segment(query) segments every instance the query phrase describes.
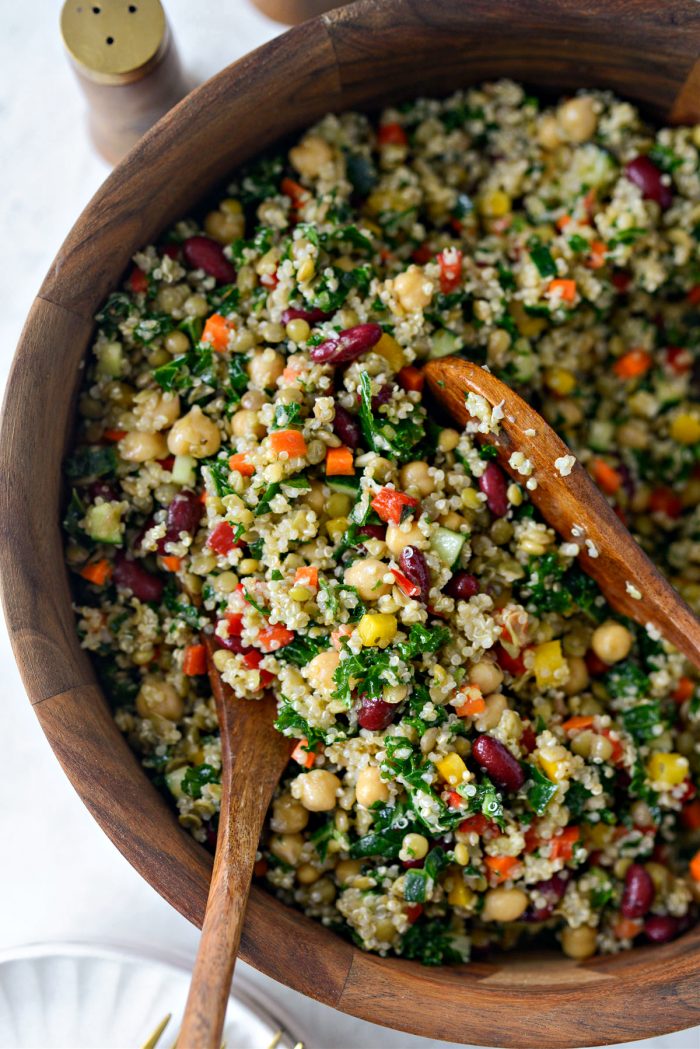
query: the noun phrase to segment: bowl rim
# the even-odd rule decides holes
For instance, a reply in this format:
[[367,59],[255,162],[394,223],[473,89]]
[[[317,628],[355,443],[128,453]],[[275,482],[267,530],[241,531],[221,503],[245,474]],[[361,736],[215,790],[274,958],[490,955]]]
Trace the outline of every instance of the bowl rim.
[[[142,203],[130,203],[139,187],[152,191],[150,229],[164,228],[157,215],[185,210],[194,199],[189,188],[180,201],[177,183],[163,190],[163,173],[174,174],[178,159],[203,142],[202,126],[218,119],[219,107],[241,114],[264,82],[267,94],[244,146],[217,146],[206,159],[207,188],[261,146],[311,122],[309,115],[371,102],[387,94],[367,86],[362,59],[373,46],[391,63],[390,42],[422,34],[414,49],[441,46],[449,51],[451,33],[503,32],[503,17],[513,14],[518,0],[472,0],[467,9],[456,0],[435,0],[429,11],[417,0],[362,0],[291,29],[239,60],[196,89],[157,124],[107,178],[70,231],[31,308],[7,384],[0,434],[0,514],[5,536],[0,548],[0,581],[8,631],[27,692],[52,747],[81,798],[123,854],[158,891],[192,921],[201,924],[212,858],[181,829],[164,800],[149,796],[143,811],[143,790],[152,789],[113,720],[74,632],[58,522],[59,478],[49,467],[67,446],[72,410],[57,394],[69,378],[73,395],[92,326],[93,304],[115,285],[133,247],[148,240]],[[367,954],[253,886],[240,953],[244,960],[295,989],[361,1018],[428,1037],[460,1041],[465,1034],[484,1045],[553,1047],[606,1044],[668,1032],[700,1022],[700,977],[694,955],[700,943],[700,927],[664,947],[646,947],[581,963],[534,954],[496,962],[429,971],[413,962]],[[569,17],[572,37],[600,41],[603,29],[596,24],[612,7],[633,39],[632,20],[654,24],[656,0],[635,0],[634,12],[625,0],[594,0],[574,10],[573,0],[534,0],[533,25],[558,33],[562,17]],[[666,59],[658,58],[660,94],[676,93],[700,48],[700,7],[691,0],[673,0]],[[435,72],[436,85],[455,84],[456,59]],[[530,57],[517,51],[512,77],[525,80]],[[411,75],[398,68],[394,98],[406,94]],[[468,82],[483,80],[478,53]],[[283,98],[292,92],[292,117],[284,115]],[[568,83],[565,62],[550,75]]]

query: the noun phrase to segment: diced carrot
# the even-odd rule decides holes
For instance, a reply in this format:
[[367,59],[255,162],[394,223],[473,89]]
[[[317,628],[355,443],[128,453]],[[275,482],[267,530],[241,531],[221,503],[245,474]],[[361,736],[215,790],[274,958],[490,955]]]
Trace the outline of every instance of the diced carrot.
[[700,881],[700,850],[698,850],[690,861],[689,868],[691,875],[695,881]]
[[512,871],[520,862],[516,857],[508,856],[486,856],[485,861],[492,883],[498,884],[506,880],[510,877]]
[[593,716],[575,716],[562,723],[561,728],[567,733],[579,731],[590,728],[593,724],[594,719]]
[[318,569],[314,566],[305,566],[296,568],[295,577],[295,583],[309,588],[313,590],[318,589]]
[[232,550],[240,545],[240,541],[236,539],[234,530],[231,524],[226,521],[222,521],[214,527],[207,539],[206,545],[216,553],[220,555],[228,554]]
[[614,935],[619,939],[633,939],[641,932],[644,922],[640,919],[636,919],[620,918],[613,927]]
[[583,199],[583,205],[589,220],[592,216],[593,208],[596,202],[596,188],[591,188],[586,194]]
[[308,192],[301,184],[288,177],[283,178],[280,186],[282,193],[291,199],[296,208],[308,198]]
[[194,644],[186,646],[184,650],[182,670],[186,676],[196,676],[203,675],[207,672],[206,649],[203,644]]
[[327,476],[352,476],[355,472],[353,451],[348,447],[342,445],[339,447],[331,447],[327,448],[326,459],[325,463]]
[[657,487],[650,493],[648,506],[650,511],[662,513],[673,519],[679,517],[683,510],[683,504],[681,498],[671,489],[664,486]]
[[391,572],[399,588],[409,597],[415,597],[419,596],[421,592],[421,588],[411,581],[402,573],[396,569],[392,569]]
[[574,826],[565,828],[550,841],[550,860],[561,859],[567,861],[572,858],[574,844],[580,839],[580,827]]
[[302,737],[297,744],[292,752],[291,757],[303,767],[309,769],[313,767],[316,755],[314,751],[308,750],[308,738]]
[[110,579],[113,571],[112,564],[106,559],[102,559],[85,565],[79,574],[85,579],[95,585],[102,586]]
[[681,821],[684,827],[689,830],[696,830],[700,829],[700,799],[695,799],[684,806],[681,812]]
[[464,694],[462,703],[454,708],[456,714],[460,717],[470,717],[475,716],[485,711],[486,705],[482,695],[477,695],[478,690],[474,687],[469,690],[470,694]]
[[130,274],[127,282],[130,290],[135,294],[148,292],[149,283],[147,274],[138,267],[134,267]]
[[282,373],[282,377],[286,383],[291,385],[295,383],[301,373],[301,369],[290,366],[286,366]]
[[268,869],[268,864],[266,858],[262,858],[256,861],[254,865],[253,872],[256,877],[263,877],[266,873]]
[[392,488],[382,487],[372,500],[370,505],[384,522],[400,523],[409,513],[419,505],[418,500]]
[[644,350],[640,349],[632,349],[626,353],[615,362],[613,366],[613,370],[618,377],[625,379],[637,378],[643,375],[651,368],[653,361],[651,354]]
[[679,704],[684,702],[692,696],[695,690],[695,682],[689,677],[684,676],[680,678],[678,685],[672,694],[672,699]]
[[425,380],[422,370],[411,365],[408,365],[401,368],[397,376],[399,384],[405,391],[411,391],[422,392]]
[[604,267],[606,260],[607,246],[604,241],[598,240],[591,241],[588,257],[586,261],[587,268],[595,270]]
[[447,804],[452,809],[459,809],[465,806],[466,802],[464,797],[455,791],[450,791],[448,795]]
[[180,570],[182,563],[182,559],[179,557],[171,555],[161,555],[161,562],[168,572],[177,572]]
[[265,653],[270,653],[276,651],[290,643],[294,638],[294,633],[290,630],[281,624],[274,624],[261,628],[258,634],[258,647]]
[[596,458],[591,463],[591,467],[594,479],[600,488],[608,495],[614,495],[619,489],[622,483],[622,479],[618,471],[604,461]]
[[577,289],[575,280],[558,278],[551,281],[547,288],[547,293],[553,295],[558,292],[560,297],[563,302],[571,303],[575,300]]
[[340,651],[342,644],[342,638],[350,636],[353,632],[353,628],[347,624],[343,624],[331,632],[331,642],[334,649]]
[[224,352],[228,347],[231,330],[231,326],[225,317],[218,313],[214,313],[206,321],[202,334],[201,341],[209,344],[214,351],[219,352]]
[[103,431],[103,437],[108,441],[115,443],[121,441],[126,435],[127,431],[119,429],[108,428]]
[[398,123],[387,123],[379,127],[378,132],[378,141],[380,145],[406,145],[408,141],[406,133],[403,127]]
[[560,230],[563,230],[572,220],[570,215],[564,214],[557,219],[555,223],[556,227]]
[[291,429],[273,432],[269,437],[270,447],[274,454],[279,455],[285,452],[289,458],[303,457],[307,453],[307,445],[302,433],[297,430]]
[[700,304],[700,284],[696,284],[689,290],[686,297],[688,302],[693,305],[697,305]]
[[229,468],[239,473],[243,476],[250,477],[255,473],[255,467],[247,461],[246,453],[233,453],[229,459]]

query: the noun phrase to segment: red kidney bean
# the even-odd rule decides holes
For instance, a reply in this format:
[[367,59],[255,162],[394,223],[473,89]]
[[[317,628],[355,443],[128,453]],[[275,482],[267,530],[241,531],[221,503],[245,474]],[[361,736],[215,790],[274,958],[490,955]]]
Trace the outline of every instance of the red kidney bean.
[[507,487],[505,475],[499,466],[493,462],[489,462],[478,481],[480,490],[486,495],[488,508],[496,517],[501,517],[507,514],[509,507],[507,495]]
[[354,450],[360,446],[362,438],[361,429],[358,420],[339,404],[335,404],[335,416],[333,424],[333,428],[335,433],[346,446]]
[[394,388],[393,384],[384,384],[379,390],[377,394],[372,397],[371,403],[373,410],[377,411],[381,405],[386,404],[391,398]]
[[402,860],[402,866],[406,869],[411,869],[422,868],[424,864],[424,859],[416,859],[412,860]]
[[379,341],[383,333],[379,324],[373,323],[367,323],[358,325],[340,332],[337,336],[328,340],[317,346],[310,349],[310,355],[313,360],[319,363],[346,363],[354,360],[366,352]]
[[239,654],[245,655],[255,650],[252,647],[244,644],[240,637],[230,635],[225,638],[221,637],[218,633],[214,633],[214,641],[217,646]]
[[406,546],[399,557],[399,566],[410,582],[419,587],[421,592],[420,596],[424,601],[429,594],[431,581],[429,568],[424,555],[420,549],[412,546]]
[[644,926],[644,933],[651,942],[659,944],[668,942],[676,937],[680,931],[680,924],[677,918],[669,915],[654,915],[646,919]]
[[397,712],[397,705],[387,703],[380,698],[374,698],[365,695],[361,697],[358,713],[358,722],[361,727],[373,731],[381,731],[391,724]]
[[162,580],[145,569],[135,561],[127,558],[122,552],[116,554],[113,579],[115,583],[120,587],[131,590],[138,599],[143,602],[159,601],[162,596],[164,585]]
[[177,542],[183,532],[191,536],[196,532],[202,516],[203,511],[202,504],[198,495],[191,491],[182,491],[177,494],[168,507],[165,540],[173,542]]
[[536,922],[547,920],[552,914],[557,903],[563,896],[566,890],[568,879],[566,872],[557,872],[549,879],[537,883],[531,887],[531,893],[545,896],[546,904],[538,908],[532,907],[524,914],[524,920]]
[[520,740],[520,742],[524,750],[529,754],[536,748],[536,734],[531,724],[525,723],[523,727],[523,731]]
[[673,192],[670,186],[665,185],[662,179],[662,173],[656,165],[646,156],[639,155],[625,165],[625,174],[628,179],[641,190],[643,198],[655,201],[663,211],[673,203]]
[[518,791],[523,785],[525,781],[525,774],[517,760],[507,747],[494,737],[486,734],[478,736],[472,747],[472,756],[487,773],[497,786],[512,792]]
[[621,914],[626,918],[633,919],[643,917],[651,907],[655,893],[654,885],[650,876],[641,864],[634,863],[627,869],[620,909]]
[[91,483],[88,487],[88,495],[91,500],[95,500],[101,498],[106,501],[119,501],[119,496],[115,487],[108,482],[98,480]]
[[319,309],[289,308],[282,313],[281,319],[283,324],[286,324],[293,320],[299,319],[304,320],[310,324],[316,323],[330,318],[332,314],[323,311]]
[[214,277],[220,283],[232,283],[236,278],[236,270],[224,254],[222,246],[211,238],[201,235],[197,235],[184,240],[183,249],[187,263],[194,268],[203,270],[207,274]]
[[380,525],[368,524],[358,528],[358,535],[376,539],[384,541],[386,537],[386,525]]
[[467,600],[479,593],[480,589],[479,582],[474,576],[463,570],[458,570],[452,577],[443,589],[446,594],[457,600]]

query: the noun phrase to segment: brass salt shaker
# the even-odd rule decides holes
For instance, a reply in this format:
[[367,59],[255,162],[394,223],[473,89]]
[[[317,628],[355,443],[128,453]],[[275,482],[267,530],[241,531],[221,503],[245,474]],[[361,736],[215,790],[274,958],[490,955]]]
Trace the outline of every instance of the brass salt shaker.
[[109,163],[115,164],[157,120],[185,95],[188,89],[160,0],[65,0],[61,14],[61,33],[75,72],[88,101],[88,124],[91,137],[97,149]]

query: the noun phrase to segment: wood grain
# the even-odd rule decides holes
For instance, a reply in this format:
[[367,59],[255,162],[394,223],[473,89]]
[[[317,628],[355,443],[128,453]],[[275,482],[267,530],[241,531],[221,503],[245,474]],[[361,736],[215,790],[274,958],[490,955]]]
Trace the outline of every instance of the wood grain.
[[[471,420],[465,402],[468,391],[481,396],[492,406],[502,405],[504,413],[498,434],[476,435],[477,440],[486,440],[498,449],[500,466],[519,484],[525,480],[509,462],[513,452],[522,452],[530,462],[537,487],[529,493],[529,498],[564,541],[579,545],[578,563],[595,580],[611,605],[643,626],[651,625],[700,668],[700,623],[686,603],[664,578],[623,525],[582,465],[576,461],[569,475],[563,477],[555,466],[555,460],[571,455],[571,451],[539,414],[495,376],[469,361],[451,357],[428,362],[424,370],[428,385],[434,396],[463,428]],[[640,596],[636,598],[628,591],[631,586]]]
[[[6,620],[25,685],[48,739],[78,792],[110,837],[144,877],[191,921],[202,924],[212,864],[210,855],[180,828],[169,806],[148,781],[117,728],[76,639],[60,539],[59,477],[83,357],[90,343],[93,315],[107,293],[117,286],[132,254],[173,220],[187,213],[241,161],[327,112],[452,89],[487,78],[511,76],[543,90],[568,92],[582,85],[606,86],[640,103],[650,115],[666,116],[700,53],[700,5],[691,0],[473,0],[364,0],[294,29],[236,63],[191,94],[152,129],[105,182],[73,227],[50,269],[24,329],[7,389],[0,438],[0,575]],[[297,990],[364,1018],[420,1034],[505,1047],[558,1047],[597,1044],[646,1037],[700,1023],[699,929],[661,948],[642,948],[576,966],[550,954],[550,961],[513,955],[463,969],[426,970],[413,963],[365,955],[327,929],[254,887],[249,899],[240,957]],[[536,988],[522,978],[523,963],[539,974]]]
[[198,951],[178,1040],[179,1049],[220,1049],[232,980],[260,835],[273,792],[289,759],[292,743],[275,730],[276,700],[272,693],[265,693],[259,701],[236,700],[230,687],[224,683],[214,664],[215,645],[211,637],[204,635],[209,677],[215,699],[221,739],[222,771],[221,775],[222,793],[214,867]]

